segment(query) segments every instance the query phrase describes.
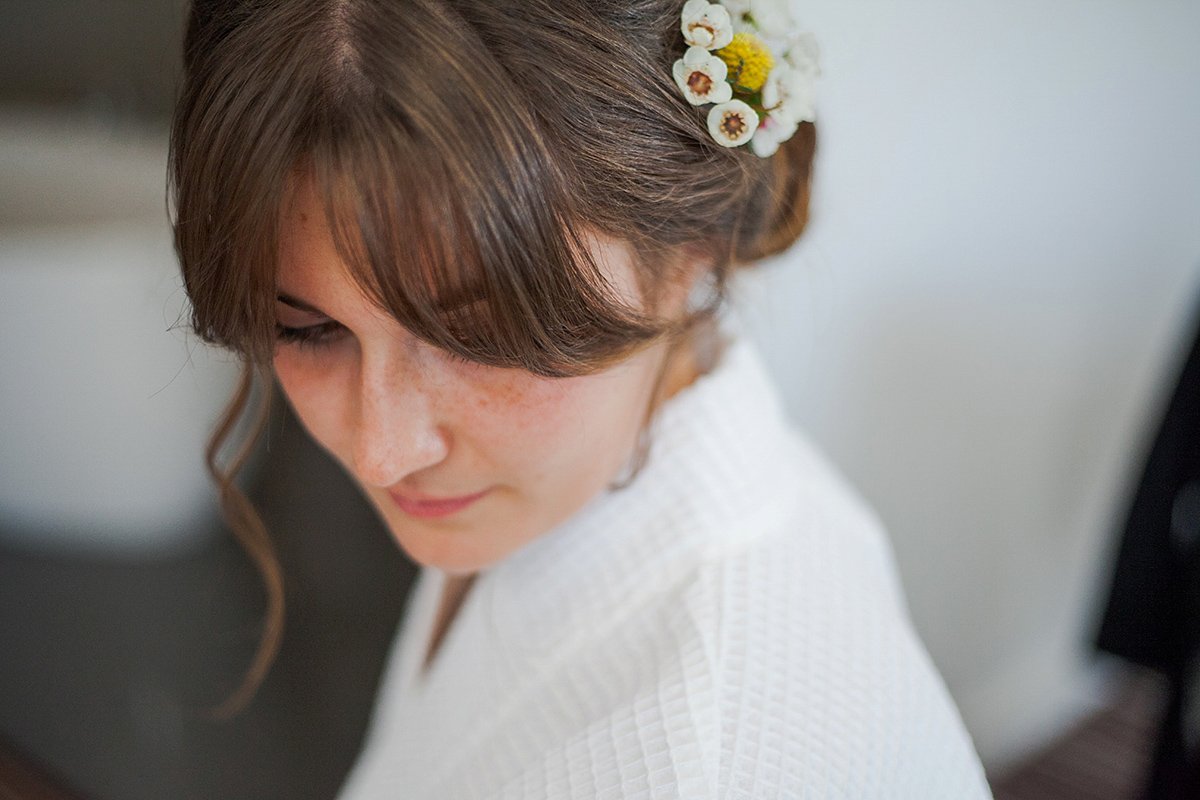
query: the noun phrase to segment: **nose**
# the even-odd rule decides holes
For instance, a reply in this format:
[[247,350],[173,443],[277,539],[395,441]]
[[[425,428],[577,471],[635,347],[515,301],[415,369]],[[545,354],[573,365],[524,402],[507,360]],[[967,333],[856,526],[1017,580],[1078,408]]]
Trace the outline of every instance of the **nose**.
[[436,398],[426,385],[419,371],[404,365],[403,359],[383,355],[369,358],[364,353],[359,373],[357,412],[352,453],[352,467],[359,480],[368,485],[382,488],[394,485],[409,475],[441,462],[449,453],[448,436],[438,422]]

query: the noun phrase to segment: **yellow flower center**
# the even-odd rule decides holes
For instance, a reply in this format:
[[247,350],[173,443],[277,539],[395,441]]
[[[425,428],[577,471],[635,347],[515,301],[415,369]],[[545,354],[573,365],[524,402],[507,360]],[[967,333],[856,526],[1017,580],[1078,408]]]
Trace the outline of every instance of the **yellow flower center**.
[[774,66],[773,56],[765,44],[753,34],[742,32],[735,34],[730,44],[714,53],[725,62],[729,70],[729,80],[735,87],[750,91],[758,91],[763,87],[770,71]]

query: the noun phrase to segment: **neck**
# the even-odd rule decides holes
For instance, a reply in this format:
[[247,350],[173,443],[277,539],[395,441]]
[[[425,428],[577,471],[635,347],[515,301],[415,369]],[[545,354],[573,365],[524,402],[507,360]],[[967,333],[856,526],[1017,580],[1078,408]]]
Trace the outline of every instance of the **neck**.
[[711,371],[719,359],[723,346],[715,321],[707,319],[698,325],[668,350],[660,382],[655,407],[692,384],[701,376]]

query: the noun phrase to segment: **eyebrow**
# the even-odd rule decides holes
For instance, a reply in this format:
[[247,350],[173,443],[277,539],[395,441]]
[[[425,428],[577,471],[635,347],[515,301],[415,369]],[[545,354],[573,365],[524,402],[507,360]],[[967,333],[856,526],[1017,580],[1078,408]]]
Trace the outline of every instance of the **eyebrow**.
[[327,317],[328,315],[318,308],[304,301],[284,293],[278,293],[276,300],[288,306],[304,312]]

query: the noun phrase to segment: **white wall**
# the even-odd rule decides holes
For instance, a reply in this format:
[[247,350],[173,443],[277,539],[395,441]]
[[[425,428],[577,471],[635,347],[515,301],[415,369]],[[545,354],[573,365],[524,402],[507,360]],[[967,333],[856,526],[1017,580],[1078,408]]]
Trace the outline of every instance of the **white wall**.
[[1200,2],[1066,0],[894,2],[795,0],[797,14],[823,42],[825,74],[819,85],[819,160],[813,224],[803,243],[746,287],[746,303],[794,414],[857,484],[889,525],[916,625],[956,698],[986,763],[998,769],[1064,726],[1094,695],[1086,648],[1113,553],[1115,529],[1166,377],[1186,331],[1200,278]]
[[0,107],[0,541],[27,546],[141,557],[169,555],[204,542],[220,529],[205,523],[216,516],[214,493],[201,457],[209,432],[230,394],[238,372],[237,360],[206,347],[187,333],[186,307],[165,206],[166,136],[161,128],[113,127],[82,115]]

